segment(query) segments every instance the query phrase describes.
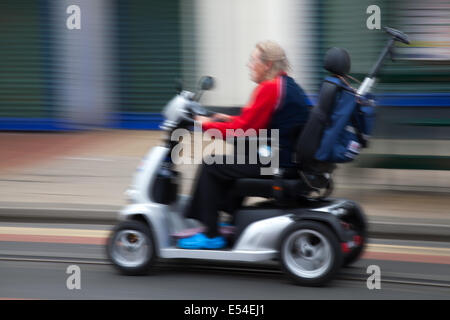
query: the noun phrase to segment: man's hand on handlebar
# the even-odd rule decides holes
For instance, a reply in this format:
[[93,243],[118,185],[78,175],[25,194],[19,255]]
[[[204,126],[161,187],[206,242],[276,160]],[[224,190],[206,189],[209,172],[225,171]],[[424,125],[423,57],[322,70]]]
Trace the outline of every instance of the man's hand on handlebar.
[[226,114],[220,113],[216,113],[212,115],[210,119],[212,120],[210,121],[222,121],[226,122],[231,120],[231,116]]
[[196,122],[202,123],[212,121],[210,117],[203,116],[197,115],[193,117]]
[[205,122],[216,121],[229,121],[231,120],[231,116],[221,113],[216,113],[209,117],[197,115],[195,116],[194,120],[201,123]]

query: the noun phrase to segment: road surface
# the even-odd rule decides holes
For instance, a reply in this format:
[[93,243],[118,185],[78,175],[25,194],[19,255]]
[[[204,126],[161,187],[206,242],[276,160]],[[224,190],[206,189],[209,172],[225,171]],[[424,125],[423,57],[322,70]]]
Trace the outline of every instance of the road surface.
[[[324,288],[297,287],[280,272],[275,262],[252,264],[245,263],[224,264],[213,262],[161,261],[150,275],[131,277],[118,274],[106,258],[104,244],[112,225],[68,224],[0,223],[0,299],[120,299],[126,299],[213,300],[217,299],[235,301],[245,299],[255,300],[358,299],[450,299],[450,243],[371,239],[363,258],[350,267],[342,269],[337,278]],[[367,267],[377,265],[381,271],[381,288],[369,290],[367,286]],[[72,273],[66,271],[73,265],[78,266],[80,271],[80,289],[68,289],[67,282]]]

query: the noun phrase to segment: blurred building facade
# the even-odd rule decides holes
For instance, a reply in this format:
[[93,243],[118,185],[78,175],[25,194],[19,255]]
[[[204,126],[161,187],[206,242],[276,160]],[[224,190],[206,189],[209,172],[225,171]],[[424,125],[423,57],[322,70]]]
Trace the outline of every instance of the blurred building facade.
[[[246,65],[250,53],[256,42],[267,39],[278,41],[286,50],[292,66],[292,74],[313,98],[325,73],[320,66],[325,50],[333,46],[345,47],[352,56],[352,75],[360,79],[369,71],[386,39],[382,30],[369,30],[366,25],[369,14],[365,11],[369,5],[378,5],[381,11],[381,24],[401,29],[410,35],[413,44],[408,48],[399,46],[394,62],[388,62],[381,75],[377,91],[381,108],[381,118],[386,120],[378,131],[379,136],[420,137],[449,139],[450,73],[450,42],[448,28],[450,17],[450,4],[442,0],[419,1],[323,0],[123,0],[3,0],[0,4],[0,130],[61,130],[92,126],[139,129],[156,129],[161,119],[159,112],[174,93],[175,79],[182,80],[185,88],[193,90],[201,75],[207,74],[216,78],[216,89],[204,95],[204,104],[212,106],[241,106],[245,104],[254,85],[250,82]],[[65,24],[70,15],[65,11],[72,4],[81,8],[81,29],[69,30]]]

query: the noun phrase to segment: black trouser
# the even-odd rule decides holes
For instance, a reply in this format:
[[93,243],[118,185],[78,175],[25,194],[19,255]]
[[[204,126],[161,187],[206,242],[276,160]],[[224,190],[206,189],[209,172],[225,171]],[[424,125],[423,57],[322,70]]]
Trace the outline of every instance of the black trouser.
[[244,178],[261,178],[261,164],[225,164],[225,158],[223,164],[210,164],[202,163],[197,176],[194,186],[194,190],[191,201],[185,213],[186,217],[199,220],[205,224],[208,229],[207,234],[208,237],[214,237],[218,236],[218,211],[221,210],[231,213],[239,204],[243,199],[232,197],[233,185],[237,179]]

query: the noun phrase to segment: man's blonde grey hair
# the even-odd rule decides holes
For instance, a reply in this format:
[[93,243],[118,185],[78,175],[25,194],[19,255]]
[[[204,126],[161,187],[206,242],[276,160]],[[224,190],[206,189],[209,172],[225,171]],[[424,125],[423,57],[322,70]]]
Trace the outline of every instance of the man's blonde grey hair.
[[285,53],[284,49],[277,43],[273,41],[268,40],[266,41],[257,42],[256,47],[260,52],[260,57],[263,62],[272,62],[272,67],[267,73],[265,79],[271,79],[277,76],[281,72],[288,72],[290,69],[290,65]]

